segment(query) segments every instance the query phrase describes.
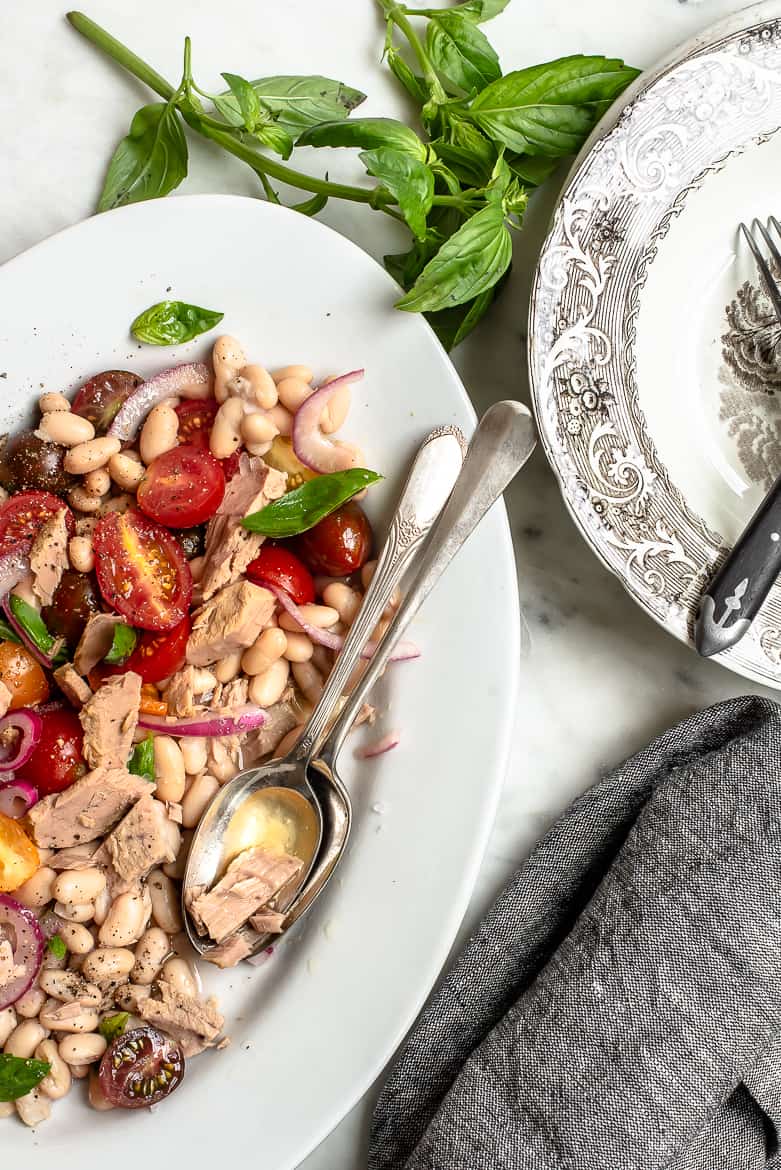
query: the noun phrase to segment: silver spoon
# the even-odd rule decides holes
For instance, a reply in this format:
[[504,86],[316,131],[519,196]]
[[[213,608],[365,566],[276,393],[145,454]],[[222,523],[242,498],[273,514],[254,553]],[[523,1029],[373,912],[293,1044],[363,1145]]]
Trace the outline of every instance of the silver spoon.
[[[198,934],[187,908],[194,889],[211,887],[234,855],[251,845],[263,845],[262,834],[277,846],[284,840],[284,851],[300,858],[304,865],[292,896],[302,888],[322,843],[324,811],[308,780],[308,766],[319,751],[351,675],[397,585],[446,502],[461,467],[465,443],[460,431],[454,427],[442,427],[429,434],[415,459],[364,600],[300,739],[286,757],[238,774],[218,792],[202,818],[192,840],[182,888],[183,917],[190,941],[200,954],[214,948],[214,943]],[[349,822],[349,801],[344,790],[334,784],[335,796],[327,802],[329,814]],[[249,930],[245,936],[252,944],[258,936]]]
[[310,765],[309,778],[325,808],[325,829],[322,848],[308,880],[288,910],[280,933],[258,937],[254,950],[260,950],[275,942],[310,909],[329,881],[345,849],[351,826],[351,800],[335,769],[335,761],[358,712],[387,663],[390,654],[451,561],[483,517],[527,461],[537,444],[533,417],[523,404],[513,401],[498,402],[486,412],[475,431],[456,485],[422,554],[401,606],[323,743],[319,755]]

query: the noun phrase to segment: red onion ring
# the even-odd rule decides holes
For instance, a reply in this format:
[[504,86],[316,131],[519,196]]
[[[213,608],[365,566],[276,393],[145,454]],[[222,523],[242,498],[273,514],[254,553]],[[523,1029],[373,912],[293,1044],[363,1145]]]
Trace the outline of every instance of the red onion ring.
[[138,725],[143,728],[174,736],[222,737],[242,734],[263,726],[267,720],[267,712],[262,708],[248,704],[234,709],[232,715],[199,715],[176,719],[169,716],[156,716],[143,713],[139,716]]
[[341,386],[358,381],[364,376],[364,369],[358,369],[321,385],[303,402],[294,415],[292,427],[292,439],[294,451],[298,459],[310,469],[323,474],[348,469],[354,465],[354,458],[351,449],[345,445],[339,445],[324,436],[320,426],[320,420],[324,409],[334,394]]
[[50,670],[54,669],[54,659],[62,644],[62,639],[55,639],[52,648],[52,653],[48,655],[42,651],[31,638],[25,628],[18,620],[14,614],[10,602],[10,594],[4,597],[2,601],[2,608],[9,624],[16,633],[21,642],[30,653],[41,665]]
[[38,790],[31,784],[22,780],[10,780],[0,785],[0,812],[12,819],[20,819],[39,799]]
[[6,940],[11,943],[14,965],[22,968],[22,972],[5,985],[0,985],[0,1011],[12,1005],[30,988],[41,966],[44,947],[44,937],[35,914],[7,895],[0,895],[0,940]]
[[364,759],[374,758],[387,752],[398,746],[400,739],[400,732],[396,730],[392,730],[374,742],[366,745],[357,749],[355,753],[356,757]]
[[[25,764],[30,758],[40,739],[43,727],[43,719],[37,711],[30,709],[21,709],[7,714],[0,719],[0,773],[11,772]],[[12,728],[19,732],[19,739],[11,750],[13,754],[8,754],[8,749],[5,748],[2,733]]]
[[29,555],[31,540],[17,545],[8,552],[0,556],[0,597],[4,597],[30,570]]
[[210,385],[211,377],[209,367],[202,363],[188,363],[170,368],[140,385],[124,402],[117,413],[107,433],[125,442],[134,438],[147,415],[153,407],[168,398],[180,395],[187,397],[197,397],[197,387]]

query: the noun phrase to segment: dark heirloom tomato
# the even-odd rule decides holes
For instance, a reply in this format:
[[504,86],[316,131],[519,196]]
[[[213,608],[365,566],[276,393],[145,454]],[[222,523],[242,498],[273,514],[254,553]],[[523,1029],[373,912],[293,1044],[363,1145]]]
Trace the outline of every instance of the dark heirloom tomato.
[[35,786],[41,796],[63,791],[88,771],[82,754],[83,732],[78,716],[69,708],[60,708],[41,713],[43,724],[41,736],[36,747],[28,761],[16,771],[17,778],[26,780]]
[[185,556],[189,560],[202,555],[205,551],[205,545],[206,525],[199,525],[184,529],[176,530],[174,534],[181,545],[183,549]]
[[260,583],[265,579],[286,591],[295,602],[300,605],[313,602],[315,598],[315,588],[311,574],[302,562],[289,549],[266,541],[257,557],[247,566],[246,575],[250,580]]
[[48,629],[52,632],[65,638],[71,648],[75,648],[90,616],[99,612],[101,608],[95,576],[68,569],[63,572],[61,580],[54,594],[52,604],[41,609],[41,615]]
[[175,447],[154,459],[137,488],[137,503],[144,513],[160,523],[173,528],[188,528],[205,522],[213,517],[223,499],[225,488],[225,478],[219,462],[205,447],[188,444]]
[[41,666],[26,647],[13,642],[3,641],[0,645],[0,680],[12,694],[10,709],[15,710],[45,702],[49,697],[49,685],[44,672]]
[[186,617],[172,629],[159,632],[145,631],[141,636],[132,654],[121,666],[111,667],[104,664],[99,668],[101,674],[105,677],[132,671],[140,675],[143,683],[155,683],[167,678],[175,672],[184,664],[187,641],[190,633],[190,618]]
[[62,499],[47,491],[24,491],[13,496],[0,506],[0,552],[4,552],[17,544],[32,540],[44,521],[64,508],[66,509],[66,524],[69,536],[75,534],[75,523],[73,515]]
[[95,569],[100,589],[105,601],[131,624],[142,629],[167,630],[181,622],[188,612],[192,593],[192,577],[181,546],[171,533],[139,512],[131,510],[122,514],[111,512],[100,519],[93,533],[93,547],[95,555]]
[[65,447],[39,439],[32,431],[23,431],[8,438],[0,457],[0,484],[11,492],[34,490],[65,494],[75,483],[75,478],[64,470]]
[[100,1086],[106,1099],[114,1106],[131,1109],[151,1106],[166,1098],[181,1084],[185,1070],[185,1060],[180,1046],[152,1027],[137,1027],[115,1038],[102,1058],[99,1070]]
[[348,575],[363,566],[370,557],[372,544],[372,531],[367,516],[356,502],[349,501],[299,537],[296,542],[296,551],[312,572],[335,577]]
[[143,379],[134,373],[120,370],[109,370],[96,375],[84,384],[77,393],[71,408],[73,412],[89,419],[98,435],[105,434],[123,403],[136,388],[142,383]]

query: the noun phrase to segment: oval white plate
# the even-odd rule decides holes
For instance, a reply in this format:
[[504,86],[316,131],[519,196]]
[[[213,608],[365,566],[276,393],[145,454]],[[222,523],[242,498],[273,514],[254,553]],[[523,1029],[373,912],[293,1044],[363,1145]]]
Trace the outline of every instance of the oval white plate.
[[[424,653],[418,662],[398,665],[386,674],[384,727],[402,728],[402,746],[378,761],[358,764],[346,747],[339,766],[354,795],[356,819],[351,848],[333,884],[300,932],[260,968],[206,973],[207,985],[220,996],[232,1045],[192,1061],[180,1092],[151,1114],[93,1113],[83,1102],[79,1086],[35,1135],[11,1119],[0,1123],[4,1162],[45,1170],[53,1160],[135,1170],[146,1152],[162,1167],[196,1157],[198,1166],[261,1165],[267,1170],[292,1168],[340,1120],[380,1071],[414,1018],[448,953],[472,890],[503,780],[517,690],[519,645],[516,579],[506,514],[500,505],[488,516],[423,611],[413,632]],[[270,366],[305,360],[321,375],[366,367],[344,434],[362,445],[367,464],[388,476],[372,500],[376,523],[396,497],[415,446],[433,426],[453,422],[471,433],[475,416],[455,371],[423,319],[393,310],[398,288],[373,260],[341,236],[302,215],[238,196],[196,196],[157,201],[93,218],[42,243],[0,269],[0,423],[5,431],[19,425],[40,388],[69,390],[100,369],[120,366],[146,373],[209,352],[203,339],[174,351],[136,346],[126,329],[140,310],[168,295],[226,312],[221,329],[240,338],[252,359]]]
[[[644,609],[678,638],[688,642],[702,589],[781,469],[781,327],[773,318],[746,245],[738,240],[738,222],[779,213],[777,181],[781,150],[781,2],[769,0],[716,25],[637,82],[599,128],[568,178],[537,270],[530,313],[530,371],[541,436],[567,502],[586,539]],[[725,666],[768,685],[781,687],[781,586],[776,585],[747,636],[719,658]]]

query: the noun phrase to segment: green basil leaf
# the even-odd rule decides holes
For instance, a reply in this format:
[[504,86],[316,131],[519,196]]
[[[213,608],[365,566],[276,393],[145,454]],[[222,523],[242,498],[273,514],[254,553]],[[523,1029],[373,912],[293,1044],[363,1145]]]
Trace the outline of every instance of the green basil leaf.
[[120,622],[113,625],[112,645],[102,661],[110,665],[121,665],[128,659],[135,648],[137,641],[137,633],[133,628]]
[[429,232],[423,240],[415,240],[412,247],[407,253],[384,255],[383,260],[386,269],[406,292],[411,287],[426,265],[440,247],[442,240],[436,234]]
[[0,617],[0,641],[9,641],[15,643],[20,643],[21,641],[19,636],[6,620]]
[[396,48],[391,46],[387,49],[386,58],[389,69],[412,98],[420,105],[424,105],[430,96],[423,78],[415,74]]
[[426,147],[415,132],[403,123],[390,118],[356,118],[346,120],[326,122],[309,128],[296,140],[299,146],[359,147],[365,150],[388,147],[423,161],[427,158]]
[[396,307],[409,311],[436,311],[472,300],[499,280],[511,263],[512,245],[510,234],[504,222],[504,212],[500,203],[492,202],[472,216],[445,242],[424,269],[411,290],[396,303]]
[[100,1022],[98,1026],[99,1033],[110,1043],[125,1032],[129,1019],[129,1012],[120,1012],[104,1017]]
[[[340,82],[321,76],[274,76],[255,80],[250,83],[262,105],[273,115],[277,123],[294,135],[314,124],[335,119],[344,118],[366,98],[363,93]],[[235,95],[230,93],[220,95],[221,100],[218,108],[225,118],[229,109],[240,115],[238,103]]]
[[314,216],[325,207],[328,201],[328,197],[322,194],[315,194],[310,199],[291,205],[292,209],[308,216]]
[[181,344],[189,341],[214,328],[223,318],[223,313],[199,307],[185,302],[168,300],[152,305],[137,316],[130,326],[130,333],[140,341],[151,345],[164,346]]
[[141,108],[134,116],[128,134],[118,145],[110,163],[97,211],[103,211],[128,204],[167,195],[180,184],[187,174],[188,151],[178,111],[169,103],[154,103]]
[[553,173],[560,164],[558,158],[545,158],[541,156],[517,155],[504,156],[510,168],[513,172],[525,185],[534,187],[539,186]]
[[366,469],[354,468],[348,470],[317,476],[258,511],[244,518],[241,522],[246,529],[279,539],[297,535],[308,530],[366,487],[382,479],[381,475]]
[[454,85],[467,93],[481,89],[502,76],[497,54],[485,36],[476,25],[455,12],[445,11],[440,15],[429,20],[426,39],[427,48],[435,68]]
[[47,940],[47,948],[48,952],[58,959],[65,959],[67,952],[67,947],[62,938],[56,933]]
[[467,185],[481,187],[489,183],[497,158],[496,147],[477,127],[459,118],[450,120],[446,138],[437,139],[432,145],[438,156],[443,159],[459,178]]
[[293,139],[286,129],[274,122],[268,122],[257,127],[252,136],[263,145],[268,147],[285,159],[289,158],[294,146]]
[[11,593],[8,600],[13,616],[25,632],[31,641],[42,654],[50,657],[55,650],[54,662],[57,666],[67,660],[67,649],[63,646],[57,649],[58,645],[63,640],[51,634],[38,611],[16,594]]
[[431,170],[426,164],[390,147],[361,152],[360,158],[369,174],[379,179],[381,183],[395,198],[401,212],[414,235],[420,239],[426,235],[426,218],[431,207],[434,194],[434,177]]
[[10,1102],[24,1096],[39,1084],[51,1071],[51,1066],[48,1062],[31,1059],[24,1059],[8,1054],[0,1054],[0,1102]]
[[454,9],[448,10],[459,14],[465,19],[480,23],[490,20],[501,13],[507,6],[510,0],[467,0],[467,2],[457,5]]
[[154,754],[154,737],[151,732],[143,741],[135,745],[127,765],[128,771],[151,782],[155,781]]
[[476,326],[488,310],[495,299],[496,286],[486,290],[473,300],[462,305],[426,315],[427,319],[445,349],[449,351],[456,347]]
[[262,116],[262,110],[259,97],[251,83],[239,75],[224,72],[220,74],[229,86],[231,92],[235,98],[242,118],[242,123],[249,132],[254,132]]
[[471,118],[489,135],[515,152],[546,155],[553,157],[576,153],[593,127],[612,102],[639,73],[619,60],[577,55],[563,58],[508,74],[488,86],[477,95],[470,107]]
[[226,95],[218,95],[213,98],[214,105],[217,110],[229,124],[229,125],[238,129],[244,127],[244,118],[235,95],[230,93]]

